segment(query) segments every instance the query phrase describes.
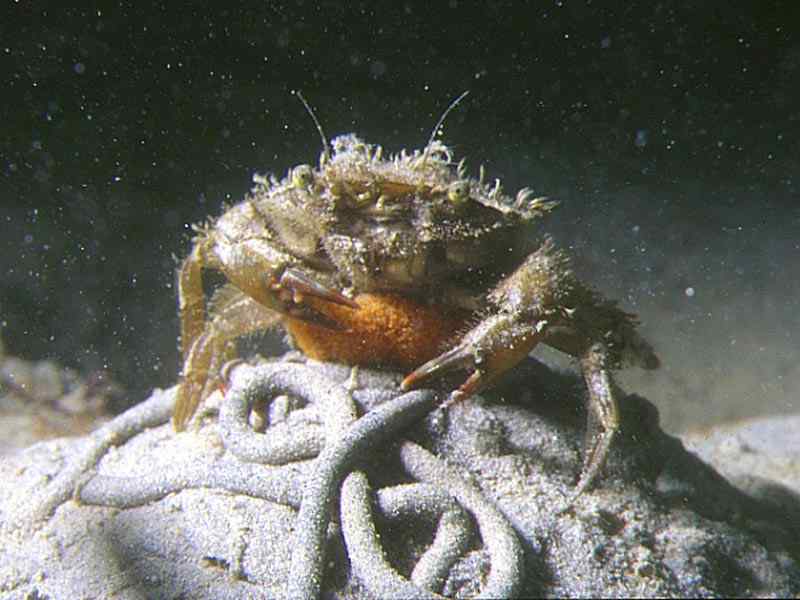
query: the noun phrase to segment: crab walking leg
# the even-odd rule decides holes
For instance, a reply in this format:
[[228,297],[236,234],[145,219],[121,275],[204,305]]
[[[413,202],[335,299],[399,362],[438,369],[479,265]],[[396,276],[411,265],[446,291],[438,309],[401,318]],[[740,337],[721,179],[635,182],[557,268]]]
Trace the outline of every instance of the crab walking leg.
[[445,372],[459,369],[472,370],[467,379],[453,395],[453,401],[479,391],[520,361],[540,342],[559,349],[579,359],[582,373],[588,389],[587,434],[583,469],[569,506],[591,486],[604,465],[620,421],[611,370],[627,364],[650,368],[658,367],[658,360],[653,350],[635,331],[635,318],[581,284],[574,277],[566,255],[555,248],[549,239],[527,258],[521,266],[498,284],[487,297],[491,313],[466,334],[459,345],[423,365],[407,376],[402,384],[403,389],[410,389]]
[[[359,306],[348,298],[315,282],[298,271],[287,268],[283,275],[272,283],[272,294],[269,306],[245,293],[234,285],[228,284],[219,289],[209,304],[208,311],[212,318],[207,322],[205,318],[205,306],[201,306],[200,314],[184,319],[185,340],[192,340],[191,345],[183,348],[184,366],[173,418],[173,425],[177,432],[182,430],[203,399],[212,393],[219,382],[220,367],[235,356],[235,340],[239,337],[267,329],[278,323],[283,316],[288,316],[328,328],[337,328],[338,324],[315,310],[304,301],[310,296],[332,303],[352,308]],[[203,326],[199,334],[195,332],[198,322]]]
[[178,276],[178,298],[181,327],[181,357],[186,357],[195,341],[201,334],[205,327],[205,297],[203,287],[202,273],[204,261],[204,245],[198,242],[194,247],[191,254],[183,261]]
[[[235,338],[272,327],[284,315],[328,328],[336,328],[338,324],[309,305],[307,299],[312,298],[354,309],[359,305],[336,290],[320,283],[288,264],[289,256],[254,240],[246,240],[238,243],[216,240],[201,231],[191,254],[183,263],[178,278],[181,321],[181,349],[183,360],[183,378],[178,391],[173,426],[178,431],[182,430],[199,405],[218,385],[220,367],[235,355]],[[231,283],[220,288],[206,307],[203,283],[203,269],[215,269],[223,272]]]
[[616,399],[614,385],[608,367],[608,351],[602,343],[594,343],[580,359],[580,366],[588,391],[586,438],[582,473],[568,505],[572,505],[592,484],[603,468],[615,435],[619,428],[620,421],[618,403]]
[[[547,342],[546,327],[541,320],[539,327],[528,324],[514,323],[510,315],[496,315],[485,320],[468,333],[461,344],[423,365],[407,376],[401,384],[403,391],[415,388],[425,381],[452,370],[464,369],[472,371],[466,380],[452,396],[452,402],[467,397],[485,388],[500,375],[511,368],[528,355],[539,341]],[[588,398],[585,455],[581,475],[567,506],[571,506],[594,482],[603,467],[619,425],[619,411],[608,364],[608,351],[602,343],[595,343],[589,347],[580,359],[580,366],[588,391]]]
[[225,285],[217,292],[211,302],[211,311],[215,317],[205,325],[205,329],[194,341],[185,356],[181,381],[179,387],[172,421],[175,431],[182,431],[202,400],[210,394],[219,382],[219,375],[223,364],[235,356],[235,340],[240,336],[269,328],[279,320],[278,314],[265,308],[257,302],[230,285]]

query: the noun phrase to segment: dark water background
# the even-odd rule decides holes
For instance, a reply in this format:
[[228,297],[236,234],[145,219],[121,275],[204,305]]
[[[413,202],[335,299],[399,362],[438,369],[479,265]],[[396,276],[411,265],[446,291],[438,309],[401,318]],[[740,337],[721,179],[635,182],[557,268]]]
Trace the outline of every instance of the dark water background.
[[329,136],[352,130],[390,150],[424,145],[437,118],[450,100],[467,88],[472,94],[447,120],[443,138],[476,169],[481,162],[512,191],[527,185],[562,202],[548,227],[560,244],[572,249],[579,274],[641,316],[645,333],[659,350],[665,367],[657,374],[625,373],[625,385],[657,402],[668,428],[678,429],[760,414],[797,412],[800,375],[800,3],[794,1],[692,2],[493,2],[489,8],[456,0],[437,3],[248,3],[106,2],[65,9],[52,2],[6,2],[0,11],[0,332],[9,352],[29,358],[52,357],[87,374],[105,368],[128,387],[130,403],[175,380],[178,366],[174,270],[189,246],[189,224],[220,213],[222,203],[240,200],[256,171],[282,174],[292,164],[315,161],[321,146],[315,128],[291,90],[301,89],[313,104]]

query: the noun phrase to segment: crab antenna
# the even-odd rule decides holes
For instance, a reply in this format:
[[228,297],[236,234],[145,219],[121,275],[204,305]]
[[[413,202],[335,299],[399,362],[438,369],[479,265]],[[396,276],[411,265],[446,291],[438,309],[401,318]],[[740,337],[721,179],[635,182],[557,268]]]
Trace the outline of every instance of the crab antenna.
[[316,115],[310,105],[299,90],[291,92],[299,98],[308,113],[312,119],[317,129],[321,139],[323,147],[322,160],[323,163],[327,161],[330,157],[329,152],[329,147],[328,142],[322,127]]
[[446,118],[451,111],[469,94],[469,90],[467,90],[450,103],[450,104],[441,116],[433,129],[428,142],[425,148],[424,153],[425,157],[427,157],[429,151],[434,141],[439,130],[443,124]]

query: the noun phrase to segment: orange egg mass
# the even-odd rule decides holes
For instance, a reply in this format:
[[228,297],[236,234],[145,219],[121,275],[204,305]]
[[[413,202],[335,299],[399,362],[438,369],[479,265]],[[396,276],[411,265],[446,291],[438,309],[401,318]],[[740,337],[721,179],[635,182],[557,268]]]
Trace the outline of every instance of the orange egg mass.
[[414,300],[391,294],[359,294],[354,300],[360,307],[356,309],[312,298],[305,299],[312,307],[338,323],[340,329],[332,329],[291,318],[285,319],[285,325],[295,344],[304,354],[315,360],[341,362],[356,365],[384,365],[407,369],[412,369],[439,355],[456,335],[464,330],[470,312],[441,305],[422,304]]

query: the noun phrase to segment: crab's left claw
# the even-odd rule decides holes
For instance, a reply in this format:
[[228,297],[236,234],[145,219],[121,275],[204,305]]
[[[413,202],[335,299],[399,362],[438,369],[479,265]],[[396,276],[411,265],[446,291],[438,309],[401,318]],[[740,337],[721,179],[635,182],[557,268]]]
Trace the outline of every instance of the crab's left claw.
[[524,359],[542,338],[542,327],[521,322],[512,315],[502,313],[484,319],[465,335],[462,342],[450,350],[424,364],[408,375],[401,384],[402,389],[407,390],[418,387],[424,382],[454,370],[472,370],[470,375],[454,394],[454,399],[465,398],[483,389],[500,375]]
[[483,374],[481,370],[477,368],[477,361],[467,346],[461,344],[422,365],[404,378],[401,384],[401,388],[406,391],[416,388],[422,383],[435,377],[440,374],[457,369],[465,369],[474,368],[473,372],[465,383],[459,388],[458,393],[463,394],[470,394],[475,392]]

